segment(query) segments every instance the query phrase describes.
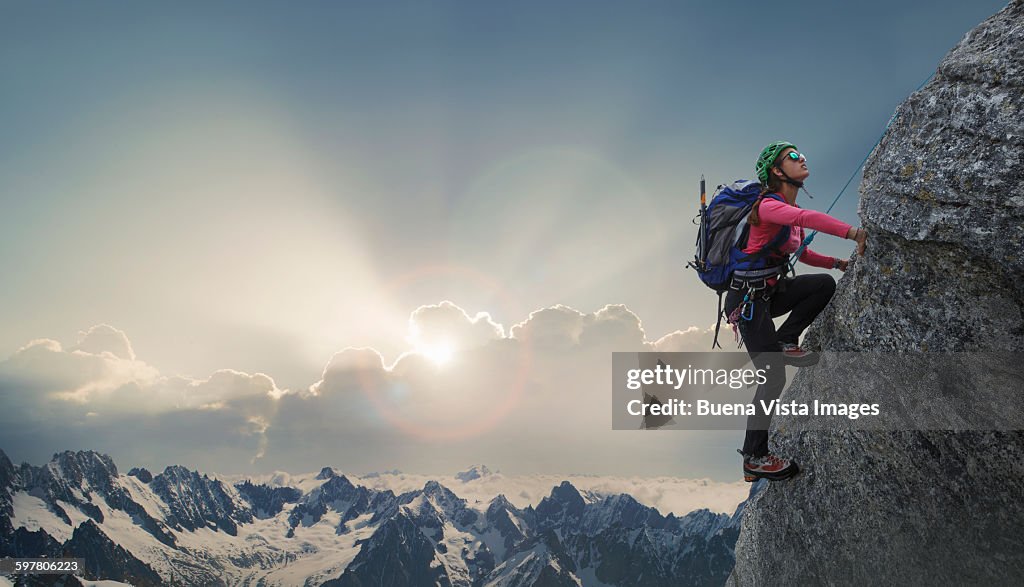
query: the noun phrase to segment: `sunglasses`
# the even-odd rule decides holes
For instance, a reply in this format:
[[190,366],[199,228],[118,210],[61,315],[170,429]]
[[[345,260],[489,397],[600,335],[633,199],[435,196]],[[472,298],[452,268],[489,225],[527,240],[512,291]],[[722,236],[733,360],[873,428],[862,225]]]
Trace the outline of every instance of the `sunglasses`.
[[806,162],[806,157],[801,153],[794,151],[790,151],[786,156],[787,158],[797,162],[802,161]]

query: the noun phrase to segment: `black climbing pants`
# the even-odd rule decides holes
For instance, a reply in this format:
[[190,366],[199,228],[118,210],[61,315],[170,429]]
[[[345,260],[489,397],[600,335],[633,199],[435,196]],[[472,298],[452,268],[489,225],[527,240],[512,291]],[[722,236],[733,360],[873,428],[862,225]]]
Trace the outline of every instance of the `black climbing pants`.
[[[833,277],[828,274],[808,274],[782,280],[767,291],[768,299],[764,299],[765,291],[755,292],[751,321],[740,319],[739,328],[743,341],[755,369],[765,369],[767,381],[757,387],[753,401],[757,413],[748,417],[746,434],[742,453],[758,457],[768,453],[768,431],[771,415],[763,411],[761,402],[767,403],[779,397],[786,383],[785,367],[781,353],[781,343],[797,344],[801,334],[826,306],[834,294],[836,285]],[[745,292],[730,289],[725,299],[724,310],[727,316],[742,303]],[[772,319],[787,313],[790,313],[777,332]]]

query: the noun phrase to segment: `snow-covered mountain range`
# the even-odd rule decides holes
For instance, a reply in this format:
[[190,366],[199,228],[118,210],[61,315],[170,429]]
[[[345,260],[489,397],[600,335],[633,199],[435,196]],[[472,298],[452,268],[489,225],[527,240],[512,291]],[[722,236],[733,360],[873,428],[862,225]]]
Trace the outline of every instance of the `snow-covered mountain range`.
[[[487,501],[463,499],[435,480],[401,493],[366,486],[330,468],[288,484],[269,484],[247,479],[231,482],[173,465],[156,475],[140,468],[121,475],[109,456],[89,451],[60,453],[42,467],[25,464],[16,467],[0,450],[0,557],[68,556],[86,559],[87,579],[119,581],[134,585],[451,585],[476,586],[565,585],[722,585],[732,568],[743,502],[732,515],[699,509],[678,517],[641,504],[629,495],[581,491],[565,480],[534,506],[518,507],[501,494]],[[466,477],[490,474],[485,468],[473,468]]]

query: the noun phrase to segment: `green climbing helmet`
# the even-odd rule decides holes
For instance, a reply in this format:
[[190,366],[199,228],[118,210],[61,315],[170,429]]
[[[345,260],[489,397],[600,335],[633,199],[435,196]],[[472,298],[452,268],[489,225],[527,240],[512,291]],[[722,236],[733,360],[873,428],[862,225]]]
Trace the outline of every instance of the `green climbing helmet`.
[[799,150],[794,144],[784,141],[776,141],[766,146],[761,152],[756,162],[755,169],[759,180],[761,184],[767,184],[769,177],[769,171],[781,152],[788,148]]

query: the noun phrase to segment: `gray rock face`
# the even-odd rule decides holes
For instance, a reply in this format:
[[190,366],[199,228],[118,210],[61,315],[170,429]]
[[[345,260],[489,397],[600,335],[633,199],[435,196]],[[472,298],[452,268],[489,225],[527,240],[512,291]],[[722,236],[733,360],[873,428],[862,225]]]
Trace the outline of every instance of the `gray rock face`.
[[[859,215],[869,232],[867,255],[857,259],[840,282],[833,301],[808,332],[806,343],[824,350],[962,352],[989,350],[1024,352],[1024,0],[1015,1],[967,34],[940,64],[934,78],[899,107],[894,121],[865,168]],[[827,432],[802,430],[799,424],[777,429],[773,421],[772,448],[801,462],[805,472],[790,481],[772,484],[746,506],[730,584],[1017,584],[1024,575],[1024,436],[1021,432]],[[924,394],[927,389],[895,389],[878,380],[851,381],[823,368],[799,373],[782,401],[812,402],[824,378],[831,386],[875,387],[875,394]],[[1024,395],[1009,400],[1016,411],[1024,407]]]
[[198,528],[208,527],[222,530],[233,536],[237,535],[238,525],[252,522],[255,516],[247,504],[235,498],[223,482],[176,465],[166,467],[164,472],[154,477],[150,485],[154,493],[160,496],[168,506],[171,514],[167,524],[177,530],[185,529],[193,531]]

